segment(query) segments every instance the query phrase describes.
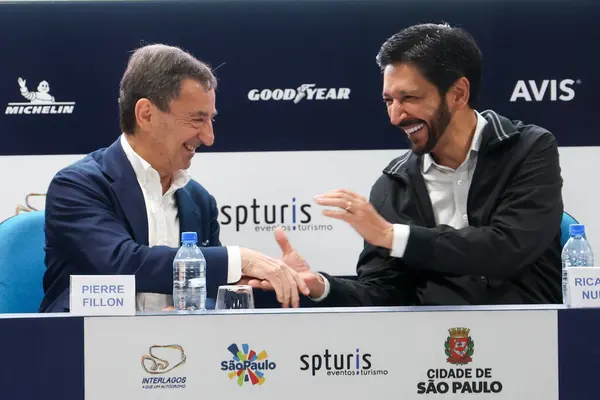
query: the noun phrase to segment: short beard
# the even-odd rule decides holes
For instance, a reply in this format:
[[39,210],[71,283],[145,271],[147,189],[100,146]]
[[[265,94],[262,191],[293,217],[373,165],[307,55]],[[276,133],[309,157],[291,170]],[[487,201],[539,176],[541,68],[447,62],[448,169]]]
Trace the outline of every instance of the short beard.
[[452,116],[446,103],[443,98],[442,98],[438,107],[431,125],[426,123],[428,130],[428,137],[425,146],[421,149],[415,149],[414,145],[412,150],[415,154],[420,155],[430,153],[435,147],[440,139],[444,134],[451,120]]

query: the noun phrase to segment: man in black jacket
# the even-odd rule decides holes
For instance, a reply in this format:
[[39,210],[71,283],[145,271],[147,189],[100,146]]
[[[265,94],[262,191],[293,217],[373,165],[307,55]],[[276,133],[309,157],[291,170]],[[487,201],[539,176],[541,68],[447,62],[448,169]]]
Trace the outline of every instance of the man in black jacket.
[[466,31],[445,25],[424,24],[407,28],[388,39],[382,46],[377,58],[383,74],[383,97],[392,124],[400,128],[412,144],[411,150],[392,161],[372,188],[369,201],[348,190],[337,190],[316,197],[317,203],[335,208],[324,212],[328,216],[346,221],[365,239],[365,246],[358,261],[356,282],[313,272],[291,246],[282,230],[275,233],[287,264],[293,264],[309,286],[313,300],[329,306],[523,304],[530,303],[561,303],[560,227],[563,209],[561,193],[562,185],[556,141],[551,133],[540,127],[510,120],[490,110],[479,113],[474,109],[481,82],[481,53],[472,37]]

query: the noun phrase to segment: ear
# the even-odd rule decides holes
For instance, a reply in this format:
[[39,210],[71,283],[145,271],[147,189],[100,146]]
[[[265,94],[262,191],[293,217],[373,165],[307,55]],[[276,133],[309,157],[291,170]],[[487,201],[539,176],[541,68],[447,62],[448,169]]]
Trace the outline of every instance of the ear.
[[470,83],[467,78],[461,77],[453,84],[451,88],[448,92],[448,97],[447,99],[450,106],[455,109],[460,109],[468,106],[469,99],[470,95]]
[[151,126],[154,115],[154,107],[152,103],[147,98],[142,98],[137,101],[135,105],[134,112],[136,120],[137,127],[141,130],[147,130]]

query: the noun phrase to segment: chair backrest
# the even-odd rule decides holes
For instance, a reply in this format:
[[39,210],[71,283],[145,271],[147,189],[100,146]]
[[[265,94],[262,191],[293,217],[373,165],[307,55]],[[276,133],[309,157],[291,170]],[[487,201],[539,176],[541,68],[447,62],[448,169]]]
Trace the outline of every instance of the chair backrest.
[[561,248],[562,246],[563,248],[570,236],[569,232],[569,228],[571,224],[578,224],[578,221],[576,219],[566,212],[563,212],[563,217],[561,223]]
[[43,229],[44,221],[44,211],[33,211],[14,216],[0,223],[0,313],[36,313],[44,294],[42,284],[43,275],[45,270],[44,255],[45,234]]

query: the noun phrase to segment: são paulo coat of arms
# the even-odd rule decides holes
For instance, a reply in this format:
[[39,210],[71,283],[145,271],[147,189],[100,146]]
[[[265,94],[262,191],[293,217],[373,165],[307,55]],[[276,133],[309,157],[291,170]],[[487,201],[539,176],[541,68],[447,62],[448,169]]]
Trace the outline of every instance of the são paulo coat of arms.
[[470,363],[472,361],[472,357],[474,353],[474,343],[469,335],[470,329],[466,328],[462,328],[453,328],[449,329],[449,335],[444,344],[445,349],[445,353],[447,357],[447,362],[457,365],[462,365]]

